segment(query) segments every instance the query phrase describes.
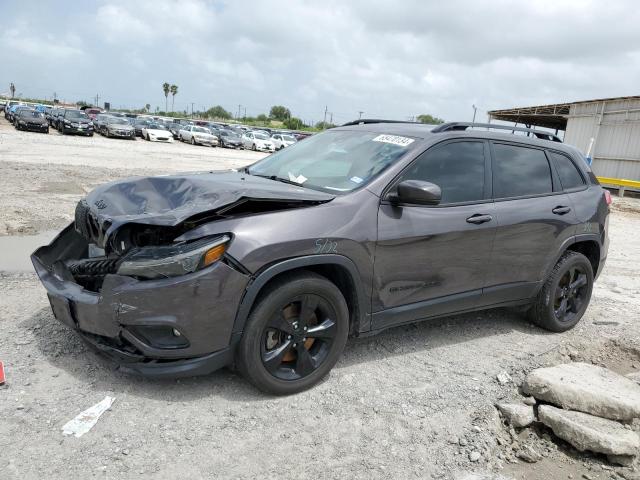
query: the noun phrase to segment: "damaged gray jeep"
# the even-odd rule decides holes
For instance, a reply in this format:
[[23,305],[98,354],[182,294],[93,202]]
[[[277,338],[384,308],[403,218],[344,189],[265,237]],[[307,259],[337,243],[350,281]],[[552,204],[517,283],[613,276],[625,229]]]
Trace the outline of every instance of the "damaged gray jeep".
[[349,336],[368,335],[396,325],[456,313],[500,306],[526,306],[534,322],[552,331],[566,331],[579,321],[588,305],[594,280],[603,267],[607,251],[608,197],[576,150],[544,132],[528,131],[533,137],[488,131],[469,128],[477,125],[447,124],[434,128],[425,125],[364,120],[321,133],[241,170],[127,179],[98,187],[76,206],[75,221],[32,255],[33,264],[46,290],[55,317],[79,333],[93,347],[116,361],[122,371],[160,377],[204,375],[226,366],[234,366],[256,387],[275,394],[295,393],[315,384],[335,366]]

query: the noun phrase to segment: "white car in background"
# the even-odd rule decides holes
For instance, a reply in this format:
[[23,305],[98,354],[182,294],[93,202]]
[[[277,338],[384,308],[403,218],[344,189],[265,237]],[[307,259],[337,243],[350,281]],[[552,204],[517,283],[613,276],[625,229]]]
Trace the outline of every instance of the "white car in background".
[[178,136],[181,141],[190,143],[194,145],[198,144],[203,145],[208,145],[217,148],[219,141],[218,137],[214,135],[206,128],[193,125],[188,126],[185,126],[179,130]]
[[298,141],[292,135],[286,134],[276,133],[271,136],[271,140],[274,144],[276,151],[294,144]]
[[245,133],[242,137],[243,145],[245,149],[251,149],[256,151],[275,152],[275,145],[271,140],[267,133],[258,131],[251,131]]
[[174,139],[172,133],[163,124],[157,123],[152,123],[142,128],[142,138],[151,141],[173,143]]

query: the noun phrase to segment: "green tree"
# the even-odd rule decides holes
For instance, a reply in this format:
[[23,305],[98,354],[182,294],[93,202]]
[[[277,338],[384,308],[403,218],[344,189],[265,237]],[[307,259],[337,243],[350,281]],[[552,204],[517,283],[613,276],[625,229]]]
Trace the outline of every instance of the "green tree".
[[172,96],[172,108],[171,110],[173,113],[174,107],[175,96],[178,92],[178,86],[174,84],[173,83],[170,87],[170,92]]
[[421,123],[434,125],[438,125],[444,123],[444,120],[440,118],[432,116],[433,115],[427,114],[417,115],[417,120]]
[[165,97],[165,113],[168,109],[168,96],[170,92],[170,84],[166,82],[162,84],[162,86]]
[[286,118],[283,122],[284,126],[289,129],[295,130],[303,128],[305,126],[303,121],[298,118],[294,117],[289,117],[291,118]]
[[267,123],[269,120],[269,118],[264,114],[259,114],[256,118],[257,121]]
[[280,105],[272,106],[270,110],[269,116],[277,120],[283,121],[291,117],[291,113],[289,109]]
[[222,106],[218,105],[207,110],[206,113],[207,117],[211,117],[221,119],[230,119],[232,118],[232,114],[224,109]]
[[145,107],[145,109],[148,113],[151,109],[151,105],[150,104],[146,104]]
[[333,124],[328,122],[320,121],[316,123],[315,128],[322,130],[332,128],[334,128],[336,125]]

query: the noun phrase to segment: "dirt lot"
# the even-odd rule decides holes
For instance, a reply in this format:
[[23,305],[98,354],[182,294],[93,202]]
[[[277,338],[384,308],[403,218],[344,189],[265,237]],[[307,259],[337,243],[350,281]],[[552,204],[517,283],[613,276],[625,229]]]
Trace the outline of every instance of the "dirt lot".
[[[581,455],[561,443],[547,442],[541,461],[535,464],[520,463],[496,444],[496,432],[501,428],[493,406],[496,401],[517,396],[517,386],[530,369],[571,359],[590,361],[626,373],[640,367],[640,201],[616,198],[610,222],[611,245],[606,269],[596,285],[591,306],[577,328],[565,334],[550,334],[527,323],[517,311],[497,310],[447,318],[432,322],[393,329],[371,338],[350,340],[345,354],[327,380],[310,391],[284,399],[263,396],[229,370],[206,377],[176,381],[152,381],[124,375],[91,352],[73,333],[53,319],[44,291],[33,272],[22,267],[8,268],[10,257],[26,255],[31,235],[59,229],[71,220],[75,202],[96,184],[125,176],[235,167],[257,160],[261,154],[176,144],[170,145],[114,140],[16,132],[0,119],[0,242],[10,239],[13,250],[1,252],[0,270],[0,361],[5,363],[8,383],[0,389],[0,479],[61,478],[464,478],[468,472],[491,472],[517,479],[616,478],[629,470],[609,465],[604,457]],[[80,438],[62,436],[61,426],[108,395],[117,399],[91,432]],[[503,385],[495,380],[500,372],[507,372],[514,381]],[[480,452],[480,460],[470,461],[471,452]]]

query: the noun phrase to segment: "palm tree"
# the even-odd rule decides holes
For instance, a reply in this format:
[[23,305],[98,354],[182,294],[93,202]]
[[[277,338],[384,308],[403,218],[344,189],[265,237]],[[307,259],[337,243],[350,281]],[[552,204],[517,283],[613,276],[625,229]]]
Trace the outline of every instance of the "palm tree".
[[168,97],[170,90],[170,84],[166,82],[162,84],[162,86],[165,97],[165,112],[167,111],[168,107]]
[[172,95],[172,111],[171,109],[172,113],[174,109],[174,104],[175,96],[178,92],[178,86],[174,84],[170,86],[170,91]]

